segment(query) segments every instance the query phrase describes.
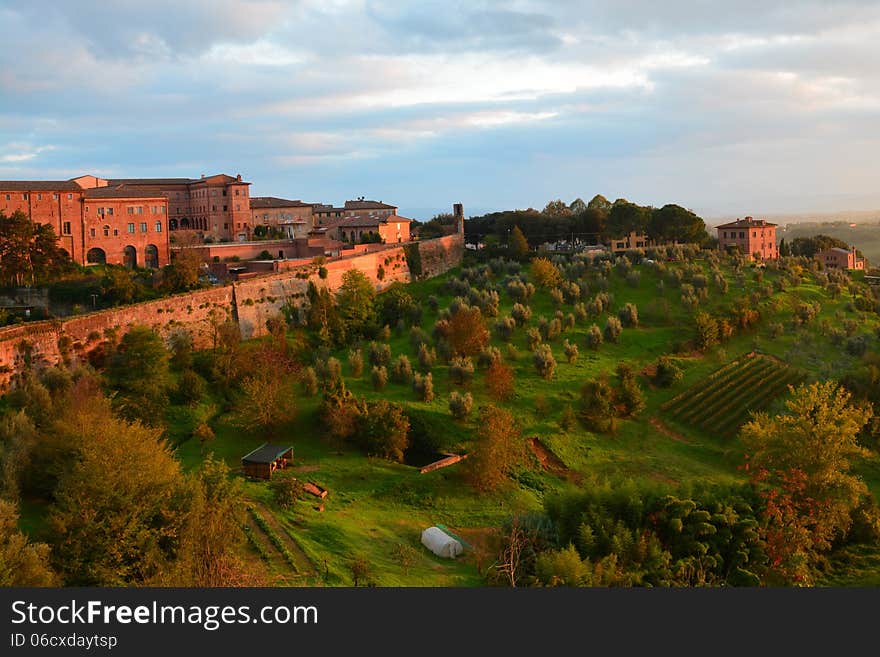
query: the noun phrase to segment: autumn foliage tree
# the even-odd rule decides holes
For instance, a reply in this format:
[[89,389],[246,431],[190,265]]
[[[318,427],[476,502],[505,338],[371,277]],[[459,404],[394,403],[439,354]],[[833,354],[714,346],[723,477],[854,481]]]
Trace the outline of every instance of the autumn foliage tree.
[[479,308],[475,306],[462,306],[449,320],[447,338],[454,354],[461,356],[474,356],[479,354],[489,342],[490,334],[484,323],[482,314]]
[[499,488],[513,470],[523,462],[525,454],[525,448],[519,428],[510,412],[493,404],[480,408],[475,446],[467,461],[466,472],[467,479],[476,490],[486,492]]
[[501,402],[510,400],[514,393],[514,373],[513,368],[503,362],[495,359],[489,366],[486,371],[485,378],[487,392],[493,400]]
[[785,412],[771,417],[765,413],[758,413],[741,429],[741,438],[747,450],[747,469],[755,483],[761,486],[767,501],[763,529],[773,567],[786,580],[809,584],[811,568],[821,554],[829,549],[835,539],[846,534],[851,525],[851,514],[868,492],[865,482],[852,471],[853,461],[867,454],[856,438],[872,415],[870,407],[852,404],[850,392],[830,381],[799,386],[787,402]]

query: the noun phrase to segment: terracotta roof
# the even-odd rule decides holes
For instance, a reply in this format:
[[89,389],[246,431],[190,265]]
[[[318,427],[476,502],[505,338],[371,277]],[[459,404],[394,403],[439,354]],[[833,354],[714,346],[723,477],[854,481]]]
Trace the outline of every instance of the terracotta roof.
[[19,180],[15,181],[0,181],[0,191],[20,191],[24,192],[35,191],[82,191],[82,187],[71,181],[26,181]]
[[312,207],[314,204],[305,203],[300,200],[291,200],[274,197],[250,197],[250,205],[251,209],[298,207]]
[[380,201],[364,200],[350,200],[345,202],[344,209],[351,210],[374,209],[396,209],[396,206],[385,204]]
[[751,217],[745,217],[744,219],[740,219],[729,223],[717,226],[716,228],[722,229],[731,228],[741,228],[764,227],[774,227],[778,225],[762,220],[756,220]]
[[84,195],[86,199],[95,198],[139,198],[160,199],[165,202],[165,197],[153,190],[140,188],[132,186],[120,186],[122,185],[93,188],[84,190]]
[[108,179],[108,184],[112,186],[125,185],[146,185],[150,186],[157,185],[185,185],[201,181],[199,179],[181,178],[137,178],[133,179]]
[[821,253],[825,253],[832,252],[848,255],[853,252],[849,251],[851,250],[844,249],[840,247],[832,247],[821,252]]

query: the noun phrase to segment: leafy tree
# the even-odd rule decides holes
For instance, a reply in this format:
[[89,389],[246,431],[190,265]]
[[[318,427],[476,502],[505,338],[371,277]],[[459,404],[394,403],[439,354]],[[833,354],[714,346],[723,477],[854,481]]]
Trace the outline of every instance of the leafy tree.
[[672,359],[667,356],[662,356],[658,361],[654,378],[655,384],[661,387],[669,387],[681,380],[683,376],[683,371]]
[[249,376],[242,381],[240,395],[235,406],[236,423],[248,430],[265,432],[271,435],[295,417],[296,405],[293,387],[285,377],[271,371],[261,371]]
[[535,258],[531,264],[531,275],[536,284],[541,287],[548,288],[553,288],[562,282],[562,276],[558,268],[549,260],[545,258]]
[[273,500],[280,508],[287,510],[293,508],[297,502],[305,496],[304,484],[300,480],[295,477],[282,474],[274,476],[270,484],[270,488],[272,492]]
[[485,379],[488,394],[494,401],[507,401],[512,398],[514,391],[514,373],[512,368],[508,365],[498,360],[492,362],[486,371]]
[[604,338],[610,342],[618,343],[623,329],[621,321],[615,317],[611,316],[607,318],[604,330]]
[[509,235],[509,240],[508,247],[512,258],[522,258],[528,255],[529,251],[529,244],[525,236],[519,226],[514,226]]
[[342,283],[336,295],[336,304],[348,336],[364,336],[373,330],[376,320],[374,304],[376,292],[372,283],[361,270],[351,269],[342,274]]
[[709,237],[703,219],[689,210],[674,204],[669,204],[653,210],[648,225],[648,235],[658,243],[671,242],[701,244],[706,243]]
[[320,343],[326,346],[344,344],[346,340],[346,327],[334,297],[326,287],[318,287],[311,280],[308,287],[307,296],[309,303],[306,313],[306,324],[316,335]]
[[541,344],[536,349],[533,355],[533,360],[537,371],[540,376],[545,379],[551,379],[555,371],[557,363],[553,355],[551,347],[546,344]]
[[536,561],[536,576],[541,583],[546,586],[581,586],[590,578],[591,572],[589,565],[584,562],[573,545],[569,544],[566,548],[545,551],[539,554]]
[[636,377],[636,374],[632,367],[625,363],[619,363],[616,370],[618,381],[618,388],[616,392],[615,399],[621,407],[620,413],[625,417],[635,416],[643,410],[645,406],[645,401],[643,393]]
[[0,282],[5,285],[12,286],[32,285],[49,280],[72,268],[69,258],[58,245],[58,239],[51,225],[35,223],[23,212],[17,210],[8,216],[0,210]]
[[56,577],[49,565],[50,554],[48,545],[31,543],[26,535],[18,529],[19,514],[16,504],[0,498],[0,586],[7,587],[43,587],[56,585]]
[[477,425],[475,445],[466,463],[466,475],[472,486],[479,491],[493,491],[500,487],[510,473],[524,461],[525,449],[519,428],[509,411],[493,405],[489,405],[481,408]]
[[449,318],[448,334],[447,338],[454,355],[461,356],[476,356],[485,348],[489,341],[490,335],[485,325],[482,314],[479,308],[474,306],[463,306]]
[[405,451],[409,444],[409,420],[402,406],[381,399],[366,404],[365,409],[356,417],[354,439],[357,443],[367,454],[399,462],[403,461]]
[[696,342],[697,348],[704,351],[718,343],[719,339],[719,326],[717,320],[706,312],[698,312],[694,318],[696,333]]
[[162,285],[168,292],[180,292],[190,290],[199,286],[199,276],[202,270],[202,260],[197,249],[180,249],[171,263],[163,268],[162,275]]
[[622,199],[617,199],[609,211],[606,233],[612,237],[620,237],[628,234],[632,231],[639,233],[647,232],[652,213],[651,208],[640,206]]
[[581,404],[580,417],[589,429],[600,432],[615,431],[617,415],[615,407],[615,399],[613,389],[608,381],[607,376],[603,374],[596,379],[587,381],[581,389]]
[[740,431],[748,456],[748,468],[754,480],[769,486],[767,510],[763,529],[773,565],[786,578],[809,583],[809,569],[821,553],[829,549],[834,539],[845,534],[850,527],[851,513],[867,493],[867,488],[860,476],[852,472],[853,461],[868,453],[858,442],[858,434],[872,416],[870,407],[851,404],[851,394],[834,382],[829,381],[797,386],[786,405],[786,412],[772,417],[763,412],[757,413]]
[[449,410],[453,417],[458,420],[464,420],[470,413],[473,406],[473,397],[468,391],[462,395],[455,390],[450,394],[449,403]]
[[560,217],[572,215],[572,209],[560,199],[556,199],[547,203],[547,204],[543,210],[543,214],[549,217]]
[[115,400],[115,404],[124,417],[131,420],[138,419],[151,426],[158,426],[161,422],[168,404],[167,392],[169,385],[169,358],[162,339],[158,334],[147,326],[135,326],[121,339],[107,371],[107,377],[110,387],[119,393]]

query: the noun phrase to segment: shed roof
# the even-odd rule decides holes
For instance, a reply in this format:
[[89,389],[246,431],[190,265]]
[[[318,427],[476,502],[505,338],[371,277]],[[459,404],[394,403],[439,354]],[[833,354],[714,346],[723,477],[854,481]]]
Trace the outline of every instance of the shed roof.
[[267,443],[264,444],[241,458],[242,463],[270,464],[277,459],[282,457],[286,452],[292,452],[293,447]]

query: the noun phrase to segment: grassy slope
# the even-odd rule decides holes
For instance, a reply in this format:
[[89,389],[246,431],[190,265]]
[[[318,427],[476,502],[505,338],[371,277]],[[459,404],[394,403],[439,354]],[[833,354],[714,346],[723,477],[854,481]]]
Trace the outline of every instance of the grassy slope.
[[[524,436],[538,436],[587,486],[592,479],[631,478],[674,484],[702,481],[721,483],[740,481],[741,452],[735,439],[722,439],[668,419],[659,406],[726,363],[756,348],[784,359],[817,378],[841,375],[859,362],[818,334],[819,321],[856,316],[846,310],[846,297],[833,302],[816,285],[806,284],[773,295],[777,303],[771,310],[764,305],[759,326],[702,355],[680,356],[685,378],[671,389],[655,389],[642,379],[647,395],[647,408],[637,420],[622,422],[614,435],[595,435],[578,426],[566,434],[557,422],[566,404],[576,408],[582,382],[602,371],[611,372],[622,359],[640,369],[691,336],[692,314],[681,306],[679,290],[669,287],[657,293],[657,273],[643,265],[640,287],[630,288],[619,274],[612,274],[610,284],[614,311],[628,301],[638,304],[642,325],[639,329],[625,329],[618,344],[605,344],[595,353],[586,347],[585,333],[592,322],[604,327],[606,316],[590,319],[551,343],[558,364],[555,377],[548,382],[537,377],[522,329],[517,329],[513,341],[520,354],[515,362],[516,398],[507,406],[522,425]],[[475,585],[481,582],[472,554],[453,562],[436,558],[419,545],[420,530],[436,522],[479,535],[481,529],[497,527],[512,513],[539,509],[546,492],[572,485],[569,480],[540,470],[496,494],[477,496],[462,480],[459,466],[420,476],[414,467],[366,458],[351,448],[340,450],[323,442],[316,417],[319,398],[299,398],[298,418],[272,440],[294,444],[295,466],[308,469],[297,476],[317,481],[330,490],[321,513],[314,508],[319,502],[311,497],[289,512],[275,508],[266,483],[248,481],[245,485],[248,496],[270,508],[310,558],[323,584],[350,585],[349,560],[363,554],[371,564],[373,581],[384,586],[414,585],[421,586]],[[361,380],[345,379],[355,395],[397,401],[429,418],[448,449],[467,447],[473,434],[475,412],[470,420],[456,424],[447,409],[450,385],[446,365],[432,368],[437,398],[431,403],[416,402],[409,387],[392,383],[379,393],[373,391],[366,376]],[[211,420],[217,436],[209,450],[237,469],[240,457],[268,438],[240,431],[227,415],[214,416],[217,406],[204,402],[195,414]],[[717,308],[760,287],[748,270],[741,286],[732,272],[727,272],[731,291],[724,297],[713,290],[703,309]],[[812,326],[795,333],[789,326],[793,308],[800,300],[822,300],[824,309]],[[443,309],[453,299],[442,290],[443,278],[410,284],[409,292],[420,300],[436,294]],[[177,444],[191,431],[192,415],[171,409],[169,433]],[[546,291],[539,291],[531,301],[533,326],[541,315],[552,318],[555,307]],[[202,457],[195,440],[183,441],[176,452],[186,468],[198,467]],[[875,459],[860,468],[876,496],[880,494],[880,460]],[[392,355],[405,353],[417,364],[406,334],[391,336]],[[575,364],[566,364],[561,345],[565,337],[579,345],[581,355]],[[480,370],[469,387],[477,406],[487,402]],[[394,555],[402,544],[415,550],[414,560],[405,565]],[[779,321],[787,325],[785,334],[772,340],[768,324]],[[662,433],[650,423],[659,416],[672,431]],[[513,302],[502,292],[501,315],[508,314]],[[437,317],[426,308],[423,326],[428,331]],[[336,353],[348,375],[347,349]],[[873,330],[878,322],[876,316],[865,319],[865,330]],[[767,271],[764,283],[772,281],[779,275]],[[768,410],[779,410],[782,401],[777,401]],[[547,407],[545,413],[536,413],[536,405]],[[504,347],[493,334],[492,344]],[[573,309],[566,303],[562,309],[566,314]]]

